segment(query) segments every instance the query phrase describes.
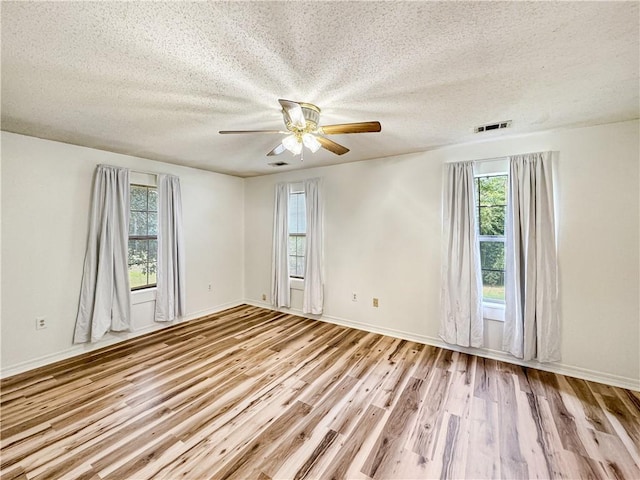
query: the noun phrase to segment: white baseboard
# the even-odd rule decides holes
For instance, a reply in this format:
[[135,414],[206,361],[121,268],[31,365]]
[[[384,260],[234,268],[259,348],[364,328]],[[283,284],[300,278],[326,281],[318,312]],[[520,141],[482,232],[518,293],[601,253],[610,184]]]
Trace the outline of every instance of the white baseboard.
[[213,308],[187,314],[176,322],[171,322],[155,323],[135,330],[130,332],[108,333],[100,342],[74,345],[67,349],[57,352],[45,355],[7,367],[3,366],[0,372],[0,378],[5,378],[11,376],[44,366],[112,345],[149,333],[163,329],[173,325],[179,324],[222,311],[245,303],[244,301],[239,300],[219,305]]
[[192,320],[243,304],[251,305],[290,313],[300,316],[319,320],[334,324],[403,339],[496,360],[592,381],[633,390],[640,391],[640,380],[611,374],[560,363],[543,363],[522,361],[509,355],[504,352],[485,348],[467,348],[445,343],[440,338],[422,335],[356,321],[349,320],[329,315],[312,315],[304,314],[300,309],[276,309],[268,303],[251,300],[240,300],[219,305],[213,308],[191,313],[182,318],[179,322],[156,323],[131,332],[111,334],[99,343],[75,345],[68,349],[39,357],[7,367],[3,367],[0,371],[0,378],[4,378],[31,370],[108,346],[180,323]]
[[527,367],[614,386],[633,390],[640,391],[640,380],[616,375],[605,372],[596,371],[562,363],[543,363],[532,361],[522,361],[504,352],[486,348],[470,348],[447,344],[439,338],[417,334],[345,319],[328,315],[312,315],[304,314],[301,310],[293,308],[287,309],[275,309],[271,304],[246,299],[243,303],[294,314],[300,316],[319,320],[334,324],[412,341],[442,348]]

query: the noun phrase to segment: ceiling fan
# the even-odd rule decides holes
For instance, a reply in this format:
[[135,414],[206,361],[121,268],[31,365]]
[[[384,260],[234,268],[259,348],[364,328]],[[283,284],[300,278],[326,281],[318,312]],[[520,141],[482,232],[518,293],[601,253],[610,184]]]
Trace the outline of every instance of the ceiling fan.
[[349,149],[323,136],[324,135],[376,132],[381,132],[381,125],[378,121],[364,122],[319,126],[320,108],[313,104],[279,99],[281,107],[286,130],[247,130],[219,131],[220,134],[272,133],[281,134],[288,134],[279,145],[269,152],[267,156],[279,155],[287,150],[295,155],[302,154],[303,145],[315,153],[318,149],[323,148],[337,155],[344,155]]

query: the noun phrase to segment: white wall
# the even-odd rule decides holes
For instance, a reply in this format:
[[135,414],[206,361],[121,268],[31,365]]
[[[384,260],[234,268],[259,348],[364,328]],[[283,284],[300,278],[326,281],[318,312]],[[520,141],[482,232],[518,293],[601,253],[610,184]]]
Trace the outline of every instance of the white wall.
[[[181,181],[186,249],[187,319],[237,304],[243,298],[244,179],[129,156],[2,132],[2,286],[1,363],[3,376],[127,338],[125,334],[109,334],[98,345],[72,346],[88,228],[92,180],[96,165],[102,163],[138,170],[178,175]],[[153,323],[153,296],[143,292],[135,300],[132,322],[136,335],[166,325]],[[45,316],[49,328],[35,331],[36,316]]]
[[[3,376],[89,349],[71,345],[85,250],[92,179],[96,164],[105,163],[141,170],[176,174],[181,177],[187,242],[187,319],[246,300],[258,304],[270,290],[273,184],[318,176],[324,178],[325,204],[326,309],[325,319],[437,344],[440,273],[441,179],[443,162],[479,159],[552,149],[557,157],[556,169],[563,359],[556,370],[638,388],[640,372],[639,263],[639,124],[635,121],[594,127],[548,132],[469,145],[458,145],[422,153],[247,179],[243,179],[127,156],[2,132],[2,177],[1,364]],[[134,325],[138,333],[159,327],[151,320],[153,302],[134,305]],[[487,320],[487,347],[479,354],[500,357],[501,323]],[[35,317],[46,316],[49,328],[36,332]],[[294,311],[301,307],[301,291],[293,292]],[[124,338],[112,334],[97,347]],[[370,306],[373,296],[380,298],[380,308]],[[351,302],[351,292],[358,292],[359,302]]]
[[[633,121],[593,127],[570,129],[447,147],[423,153],[272,175],[247,179],[245,187],[245,299],[260,305],[263,292],[269,299],[274,183],[281,181],[293,181],[317,176],[324,179],[325,205],[325,319],[437,344],[440,275],[441,195],[442,166],[444,162],[500,157],[514,154],[549,150],[554,151],[556,189],[563,361],[545,368],[640,389],[639,245],[639,122]],[[502,358],[500,351],[502,322],[486,321],[486,349],[476,353]],[[293,292],[293,311],[301,308],[301,294]],[[380,308],[372,308],[372,297],[380,297]],[[351,302],[351,292],[358,293],[359,302]]]

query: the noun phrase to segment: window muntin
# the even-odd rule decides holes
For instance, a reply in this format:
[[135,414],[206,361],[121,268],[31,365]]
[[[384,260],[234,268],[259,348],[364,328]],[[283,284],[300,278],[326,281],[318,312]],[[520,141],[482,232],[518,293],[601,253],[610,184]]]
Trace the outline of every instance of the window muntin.
[[483,291],[483,302],[504,303],[505,299],[504,277],[505,273],[505,221],[507,201],[507,175],[476,176],[477,221],[479,237]]
[[304,278],[306,239],[306,205],[304,192],[290,192],[289,196],[288,215],[289,241],[288,239],[289,263],[289,276],[293,278]]
[[137,290],[156,286],[157,260],[157,227],[158,223],[157,202],[157,187],[133,184],[130,187],[130,210],[128,256],[128,267],[131,290]]

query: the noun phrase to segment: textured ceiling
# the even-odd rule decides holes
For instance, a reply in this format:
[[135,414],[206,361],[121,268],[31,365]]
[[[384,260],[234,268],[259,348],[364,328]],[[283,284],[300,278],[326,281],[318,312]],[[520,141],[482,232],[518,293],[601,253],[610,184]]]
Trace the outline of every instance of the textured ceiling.
[[[2,2],[2,130],[243,176],[275,172],[268,162],[281,159],[292,163],[287,169],[348,162],[426,150],[437,146],[547,129],[627,120],[639,117],[639,2],[216,2]],[[280,129],[283,125],[277,98],[315,103],[322,109],[321,124],[380,120],[382,133],[331,136],[352,150],[341,158],[325,151],[305,155],[303,163],[287,152],[275,158],[264,155],[279,143],[279,135],[218,135],[218,130],[251,129]],[[473,135],[474,125],[513,119],[512,129]]]

